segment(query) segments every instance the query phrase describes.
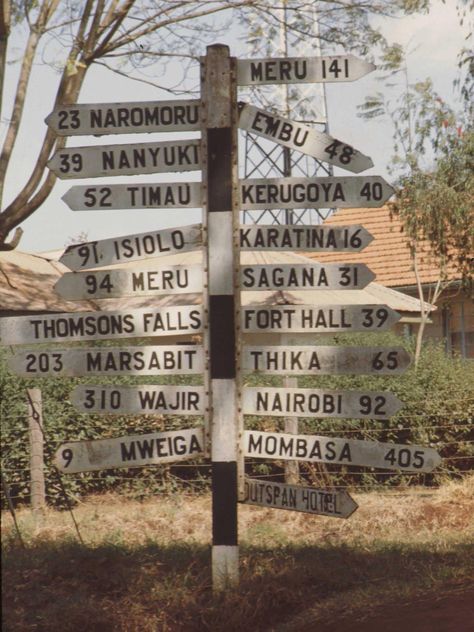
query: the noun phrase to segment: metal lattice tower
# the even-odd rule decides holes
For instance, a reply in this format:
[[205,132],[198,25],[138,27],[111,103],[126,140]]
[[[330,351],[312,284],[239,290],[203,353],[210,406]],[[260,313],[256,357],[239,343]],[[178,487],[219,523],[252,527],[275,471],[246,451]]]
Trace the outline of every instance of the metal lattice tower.
[[[250,133],[245,133],[243,165],[244,169],[243,178],[311,177],[332,175],[332,167],[300,152],[294,151]],[[251,102],[298,122],[303,122],[314,127],[323,132],[328,132],[325,86],[321,83],[317,84],[280,85],[251,88]],[[280,13],[278,32],[270,39],[263,37],[255,38],[251,50],[252,56],[293,57],[308,57],[321,55],[316,9],[312,7],[306,10],[307,23],[311,25],[313,38],[299,39],[288,28],[289,13],[286,0],[281,8],[268,8],[271,11]],[[319,224],[330,215],[333,209],[284,209],[250,210],[243,211],[243,223],[286,224]],[[257,24],[262,22],[262,15],[255,14],[250,20],[254,19]]]

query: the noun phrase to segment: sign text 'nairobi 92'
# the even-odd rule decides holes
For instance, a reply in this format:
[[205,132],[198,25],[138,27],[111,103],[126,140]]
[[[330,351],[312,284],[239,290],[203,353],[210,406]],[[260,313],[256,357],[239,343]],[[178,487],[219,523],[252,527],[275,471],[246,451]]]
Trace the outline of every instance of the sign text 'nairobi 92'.
[[152,310],[144,309],[127,312],[82,312],[50,316],[24,316],[12,318],[4,318],[0,323],[0,339],[3,344],[18,344],[48,342],[141,337],[170,336],[182,333],[199,333],[202,329],[202,308],[198,306],[174,306]]

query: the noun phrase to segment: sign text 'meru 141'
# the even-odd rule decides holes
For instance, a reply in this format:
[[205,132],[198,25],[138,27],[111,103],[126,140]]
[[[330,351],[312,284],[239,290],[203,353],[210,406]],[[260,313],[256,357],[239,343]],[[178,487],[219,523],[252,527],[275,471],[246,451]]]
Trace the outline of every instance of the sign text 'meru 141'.
[[161,464],[190,459],[203,455],[204,451],[203,443],[204,439],[202,428],[180,430],[127,436],[117,438],[69,442],[61,445],[55,454],[54,465],[61,471],[65,473],[73,473],[118,468],[127,468]]
[[390,374],[395,375],[404,372],[408,367],[411,361],[410,354],[401,347],[370,347],[314,346],[243,346],[241,363],[243,372],[259,372],[264,374],[287,375],[320,374],[374,374],[383,375]]
[[263,481],[256,479],[246,478],[244,485],[244,503],[254,505],[274,508],[291,510],[320,515],[342,518],[348,518],[359,507],[345,490],[340,491],[320,489],[309,487],[278,483],[271,481]]
[[141,267],[133,269],[112,269],[89,272],[77,272],[65,273],[54,286],[56,292],[66,299],[90,299],[177,294],[203,292],[203,271],[201,265],[181,266],[183,265],[158,267],[154,265],[149,267]]
[[202,243],[202,228],[200,224],[189,226],[165,229],[101,240],[72,245],[67,248],[59,261],[71,270],[80,270],[91,269],[111,265],[186,252],[199,249]]
[[289,333],[293,332],[310,333],[317,331],[325,332],[364,331],[384,331],[400,320],[400,315],[389,307],[382,305],[326,305],[319,307],[308,305],[280,305],[278,306],[261,307],[251,306],[243,307],[241,311],[241,326],[243,332]]
[[249,266],[245,265],[240,267],[240,286],[242,290],[258,290],[262,291],[276,289],[312,290],[323,289],[361,289],[367,286],[375,277],[374,273],[364,264],[260,264]]
[[245,251],[257,250],[261,251],[278,250],[303,251],[344,251],[359,252],[371,243],[373,236],[361,225],[343,226],[334,226],[258,225],[247,226],[243,224],[240,228],[240,250]]
[[197,182],[186,183],[182,182],[170,182],[168,183],[149,183],[101,185],[97,186],[79,185],[71,187],[62,198],[69,207],[75,211],[107,210],[159,208],[165,209],[172,208],[196,208],[201,206],[201,184]]
[[78,385],[71,394],[71,400],[74,406],[78,411],[86,413],[129,414],[179,415],[202,415],[206,407],[204,386],[144,385],[125,386],[109,385]]
[[286,178],[251,179],[241,181],[241,209],[298,208],[318,208],[333,207],[344,208],[361,206],[369,208],[382,206],[394,193],[394,189],[382,178],[378,176],[360,176],[303,178],[296,177]]
[[284,417],[351,418],[387,419],[396,413],[403,405],[394,394],[387,392],[349,391],[295,388],[243,387],[242,410],[244,414],[255,415],[264,415]]
[[383,469],[400,470],[416,472],[430,472],[442,462],[439,455],[434,449],[416,445],[407,445],[312,435],[298,435],[282,433],[251,431],[244,431],[244,453],[246,457],[333,463],[337,464],[374,467]]
[[160,132],[193,131],[200,131],[201,127],[200,116],[200,100],[188,100],[136,102],[62,105],[58,106],[45,120],[48,126],[61,136],[86,135],[125,134]]
[[128,311],[88,312],[67,313],[49,316],[45,315],[25,316],[0,319],[0,339],[3,344],[20,344],[50,342],[57,342],[104,339],[168,336],[199,333],[202,329],[202,307],[198,306],[174,306],[155,309],[144,309]]
[[79,347],[72,349],[37,350],[37,349],[18,350],[11,356],[7,358],[7,364],[12,371],[24,377],[110,375],[160,375],[197,374],[204,372],[204,354],[202,346],[194,345],[155,345],[153,346],[90,348]]
[[261,58],[263,59],[237,60],[237,85],[253,85],[299,83],[340,82],[347,82],[359,79],[375,69],[375,65],[351,54],[346,55],[315,57]]
[[244,103],[240,103],[239,127],[248,132],[253,133],[292,149],[350,171],[358,173],[373,166],[371,158],[363,154],[349,145],[306,125],[292,121],[277,115]]
[[77,147],[64,148],[56,152],[48,163],[48,167],[61,179],[84,178],[107,176],[193,171],[201,168],[199,140],[178,140],[164,142]]

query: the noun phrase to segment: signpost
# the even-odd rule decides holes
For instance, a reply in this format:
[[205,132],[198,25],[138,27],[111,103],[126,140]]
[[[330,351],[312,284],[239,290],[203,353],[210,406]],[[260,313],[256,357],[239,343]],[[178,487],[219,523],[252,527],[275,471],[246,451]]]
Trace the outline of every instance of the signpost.
[[65,266],[74,271],[90,269],[133,261],[138,261],[154,257],[159,257],[197,250],[202,244],[201,224],[143,233],[72,245],[67,248],[59,260]]
[[244,372],[278,375],[335,374],[360,374],[397,375],[403,373],[409,366],[411,358],[407,351],[401,347],[361,347],[321,346],[244,346],[242,352],[241,367]]
[[53,463],[61,471],[65,473],[75,473],[115,468],[125,468],[142,467],[148,465],[157,465],[196,458],[203,455],[203,430],[198,428],[180,430],[128,436],[109,439],[105,439],[70,442],[61,445],[55,455]]
[[177,140],[164,142],[94,146],[64,148],[56,152],[48,163],[48,167],[61,179],[86,178],[104,176],[131,175],[164,172],[190,171],[199,170],[201,165],[199,140],[189,140],[181,141]]
[[61,136],[122,134],[162,132],[200,131],[200,100],[133,102],[90,104],[61,105],[48,116],[45,121],[49,127]]
[[375,277],[371,270],[364,264],[283,264],[279,265],[273,264],[263,264],[250,266],[240,266],[240,287],[244,290],[259,290],[263,291],[275,289],[284,290],[347,289],[361,289],[367,286]]
[[298,208],[319,208],[336,207],[340,208],[363,207],[380,207],[393,195],[394,189],[382,178],[378,176],[363,176],[303,178],[296,177],[241,180],[241,209]]
[[349,518],[359,506],[346,491],[339,491],[320,489],[311,487],[283,484],[271,481],[263,481],[246,477],[245,484],[245,496],[243,502],[247,504],[273,508],[283,509],[339,518]]
[[245,431],[245,456],[255,458],[266,458],[315,462],[333,463],[417,472],[430,472],[441,463],[441,458],[434,449],[416,445],[406,445],[312,435],[298,435],[270,432]]
[[86,413],[128,414],[169,415],[202,415],[206,406],[204,401],[205,395],[203,387],[196,386],[152,385],[126,386],[108,385],[78,385],[71,394],[71,400],[74,406],[78,411]]
[[72,376],[113,375],[169,375],[202,374],[204,370],[204,355],[202,346],[192,345],[180,345],[170,346],[154,345],[154,346],[87,348],[82,347],[71,349],[57,348],[51,351],[32,349],[15,351],[14,355],[7,359],[8,366],[14,372],[23,377]]
[[387,419],[396,413],[401,408],[402,404],[398,398],[388,392],[347,391],[298,388],[273,388],[261,386],[257,387],[243,387],[242,408],[244,414],[286,417],[291,416],[295,417],[336,418]]
[[259,225],[245,226],[240,227],[240,251],[273,251],[277,250],[317,252],[317,251],[358,252],[362,250],[372,242],[373,237],[366,229],[359,225],[341,226]]
[[184,266],[180,265],[159,267],[153,264],[153,266],[128,269],[113,269],[90,272],[76,272],[64,274],[55,285],[55,290],[65,299],[92,299],[141,296],[153,296],[171,294],[196,293],[202,292],[203,286],[203,271],[201,265]]
[[132,209],[159,208],[163,209],[184,208],[196,208],[201,206],[201,185],[197,182],[185,183],[169,182],[171,183],[123,184],[93,186],[85,185],[73,186],[62,198],[69,207],[75,211]]
[[67,313],[56,315],[43,315],[6,318],[0,320],[0,339],[3,344],[21,344],[47,342],[59,342],[87,340],[164,336],[199,333],[202,329],[202,306],[172,306],[155,309],[147,309],[124,311]]
[[[55,455],[55,464],[61,472],[71,473],[176,462],[210,453],[212,465],[212,583],[217,592],[238,583],[237,501],[282,509],[346,518],[358,507],[347,493],[244,478],[243,458],[297,460],[428,473],[441,462],[433,448],[319,436],[243,430],[243,414],[282,417],[349,418],[385,420],[398,411],[402,402],[388,392],[258,387],[241,388],[236,358],[241,358],[241,371],[283,375],[367,373],[385,375],[401,373],[409,365],[409,355],[400,347],[256,346],[241,346],[243,333],[308,334],[387,330],[401,317],[386,305],[335,304],[309,305],[249,305],[240,310],[239,290],[362,289],[375,277],[363,264],[275,264],[239,265],[239,251],[320,251],[359,252],[374,239],[362,226],[238,226],[240,209],[380,206],[393,194],[393,188],[378,176],[238,180],[237,127],[357,174],[372,166],[372,160],[347,144],[303,124],[244,103],[237,105],[237,81],[242,85],[353,81],[374,69],[373,65],[350,55],[328,57],[237,60],[229,56],[228,46],[209,46],[201,64],[201,100],[60,105],[45,121],[60,136],[163,132],[201,132],[201,137],[176,141],[69,148],[58,151],[49,162],[50,169],[62,179],[202,170],[202,181],[72,186],[63,199],[72,210],[203,208],[203,224],[147,232],[70,246],[59,260],[75,273],[66,273],[55,287],[64,298],[89,299],[183,293],[203,293],[203,304],[138,310],[26,316],[0,319],[0,340],[5,344],[48,343],[203,334],[204,345],[61,348],[17,351],[8,363],[21,376],[161,375],[204,374],[204,386],[146,385],[80,385],[73,391],[72,400],[77,409],[90,414],[205,415],[207,427],[62,444]],[[204,247],[203,267],[182,265],[111,269],[105,267],[195,250]]]
[[251,306],[243,308],[241,312],[241,326],[243,332],[292,333],[337,332],[384,331],[388,329],[400,319],[400,315],[389,307],[382,305],[326,305],[319,307],[308,305],[281,305],[283,306],[260,307]]
[[346,82],[358,79],[375,70],[375,65],[352,55],[315,57],[305,58],[267,58],[247,60],[237,60],[237,85],[254,85],[327,82]]
[[355,173],[363,171],[373,166],[372,160],[349,145],[338,140],[309,126],[286,119],[275,114],[244,103],[239,103],[240,110],[239,127],[244,130],[258,135],[294,150],[298,151]]

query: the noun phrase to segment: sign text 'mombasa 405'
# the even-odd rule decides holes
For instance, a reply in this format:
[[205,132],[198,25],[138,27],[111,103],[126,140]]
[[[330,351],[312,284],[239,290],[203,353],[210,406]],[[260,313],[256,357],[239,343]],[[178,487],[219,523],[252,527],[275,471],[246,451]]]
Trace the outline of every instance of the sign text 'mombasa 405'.
[[2,319],[0,323],[0,339],[5,344],[22,344],[36,342],[55,342],[85,340],[177,335],[181,333],[199,333],[202,329],[202,308],[198,306],[173,306],[152,310],[143,309],[126,312],[87,312],[69,313],[51,316],[26,316]]
[[74,473],[115,468],[127,468],[161,464],[190,459],[203,455],[204,451],[203,443],[204,439],[202,428],[181,430],[120,437],[116,438],[70,442],[61,445],[54,456],[54,465],[61,471],[65,473]]
[[17,374],[26,377],[62,376],[113,375],[159,375],[196,374],[204,372],[204,354],[202,346],[194,345],[155,345],[153,346],[90,348],[79,347],[71,349],[57,348],[53,350],[39,350],[35,349],[17,350],[7,361],[9,368]]
[[323,462],[417,472],[430,472],[442,462],[439,455],[434,449],[416,445],[407,445],[312,435],[297,435],[285,433],[250,431],[244,431],[244,455],[253,458],[268,458],[316,462]]

